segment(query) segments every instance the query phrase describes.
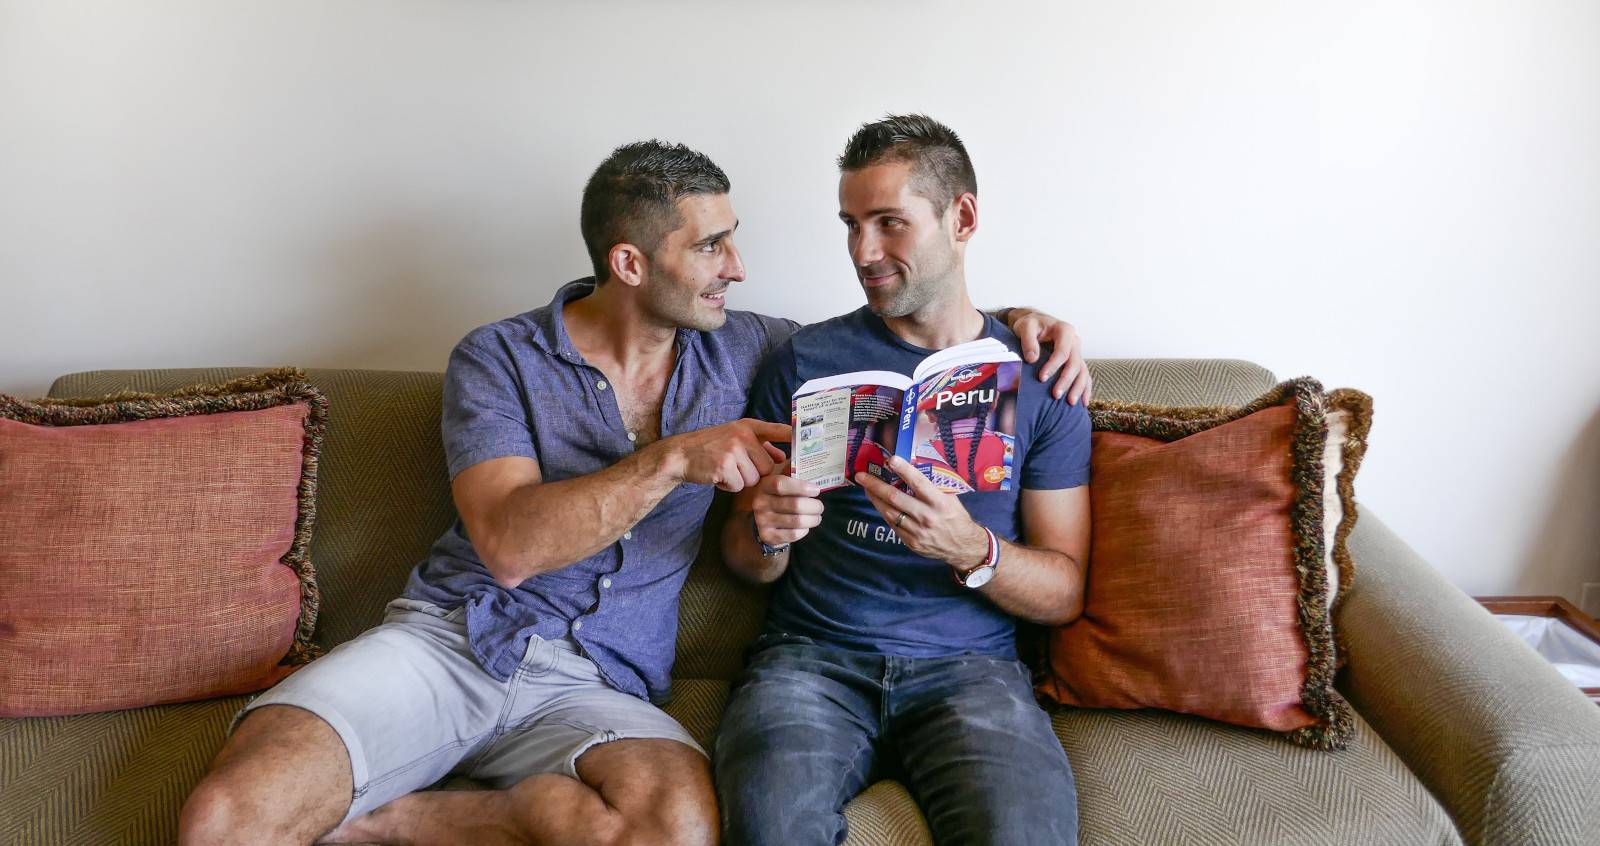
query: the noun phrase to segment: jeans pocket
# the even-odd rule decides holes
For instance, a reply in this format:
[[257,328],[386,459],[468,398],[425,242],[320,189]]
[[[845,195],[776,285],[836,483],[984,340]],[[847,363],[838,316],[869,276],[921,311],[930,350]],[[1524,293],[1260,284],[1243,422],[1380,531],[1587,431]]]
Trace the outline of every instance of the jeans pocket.
[[466,607],[465,602],[452,609],[447,609],[434,603],[402,597],[393,600],[386,606],[384,619],[388,620],[392,617],[410,613],[426,615],[446,622],[457,623],[464,622]]
[[746,648],[744,656],[747,662],[757,654],[769,648],[784,645],[807,646],[816,646],[815,641],[809,637],[773,632],[767,632],[760,635]]

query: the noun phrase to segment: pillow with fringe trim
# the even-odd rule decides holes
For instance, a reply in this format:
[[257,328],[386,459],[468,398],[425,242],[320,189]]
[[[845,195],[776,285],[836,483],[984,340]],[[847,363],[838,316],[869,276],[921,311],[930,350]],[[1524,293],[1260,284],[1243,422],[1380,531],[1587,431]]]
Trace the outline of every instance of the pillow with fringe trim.
[[318,455],[326,427],[327,402],[299,370],[285,368],[216,385],[190,387],[165,395],[125,393],[103,398],[25,401],[0,394],[0,625],[0,717],[48,716],[112,710],[248,693],[271,686],[318,654],[311,640],[318,608],[318,590],[308,551],[315,514]]
[[1318,749],[1344,748],[1352,729],[1352,715],[1332,683],[1340,662],[1332,611],[1351,583],[1354,569],[1345,542],[1357,518],[1352,482],[1364,454],[1371,421],[1371,397],[1348,388],[1325,393],[1316,380],[1289,380],[1243,408],[1164,407],[1108,402],[1092,403],[1092,535],[1083,615],[1046,633],[1038,692],[1050,702],[1083,707],[1165,709],[1283,733],[1294,743]]

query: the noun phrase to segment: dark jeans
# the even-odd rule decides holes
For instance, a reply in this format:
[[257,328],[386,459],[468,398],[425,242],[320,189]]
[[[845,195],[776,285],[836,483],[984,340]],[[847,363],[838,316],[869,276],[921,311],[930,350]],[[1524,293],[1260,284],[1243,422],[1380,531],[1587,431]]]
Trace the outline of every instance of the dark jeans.
[[1027,668],[1019,661],[972,656],[920,659],[865,654],[821,647],[806,638],[765,636],[756,646],[747,669],[737,682],[719,730],[714,760],[725,838],[730,845],[790,846],[840,844],[846,836],[845,804],[879,776],[902,780],[924,813],[936,843],[1035,846],[1076,843],[1076,789],[1068,760],[1045,714],[1035,702]]

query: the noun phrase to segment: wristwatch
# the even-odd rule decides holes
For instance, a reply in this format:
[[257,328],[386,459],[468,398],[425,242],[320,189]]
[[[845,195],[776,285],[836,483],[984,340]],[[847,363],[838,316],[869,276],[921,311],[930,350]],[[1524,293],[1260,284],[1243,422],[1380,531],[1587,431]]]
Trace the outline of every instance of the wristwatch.
[[987,536],[988,544],[988,552],[983,562],[973,569],[965,571],[953,571],[958,582],[969,589],[977,589],[983,587],[993,579],[1000,557],[1000,548],[998,540],[994,533],[986,527],[982,527]]
[[771,557],[779,554],[789,549],[790,544],[786,543],[777,546],[773,546],[766,543],[761,537],[752,511],[751,518],[752,531],[761,549],[763,557]]

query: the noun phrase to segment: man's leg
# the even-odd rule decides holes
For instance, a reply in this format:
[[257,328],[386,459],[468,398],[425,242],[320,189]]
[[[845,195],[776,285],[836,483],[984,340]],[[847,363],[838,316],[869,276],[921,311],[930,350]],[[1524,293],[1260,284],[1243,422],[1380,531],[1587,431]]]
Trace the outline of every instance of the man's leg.
[[695,741],[677,721],[652,704],[609,686],[596,665],[568,642],[534,639],[514,684],[517,689],[507,708],[506,730],[455,771],[497,788],[489,791],[432,791],[401,797],[361,819],[352,820],[331,835],[330,842],[437,843],[553,843],[568,844],[653,843],[700,844],[715,842],[717,821],[708,760]]
[[1044,711],[1036,704],[1027,670],[1020,662],[972,657],[944,659],[916,659],[905,683],[896,687],[890,724],[902,771],[928,822],[935,841],[943,846],[1024,843],[1036,846],[1076,843],[1077,821],[1076,789],[1068,760]]
[[352,781],[350,760],[342,741],[328,724],[310,712],[288,705],[269,705],[251,712],[236,728],[206,776],[187,799],[180,817],[180,844],[310,843],[342,820],[350,804]]
[[720,727],[714,757],[724,836],[730,844],[757,846],[831,846],[842,842],[847,829],[842,807],[865,787],[880,729],[878,721],[883,659],[821,648],[807,643],[781,642],[759,650],[735,688]]
[[187,799],[178,823],[180,844],[309,844],[342,821],[437,780],[490,737],[506,687],[478,669],[466,647],[464,625],[433,605],[396,602],[390,606],[384,624],[331,651],[249,703],[208,773]]
[[697,846],[717,843],[717,819],[709,765],[702,752],[672,740],[618,740],[593,747],[578,759],[579,779],[558,773],[536,774],[504,790],[430,791],[406,795],[332,833],[325,843],[446,844],[470,843],[479,846],[515,846],[547,843],[580,846],[611,844],[679,844]]

